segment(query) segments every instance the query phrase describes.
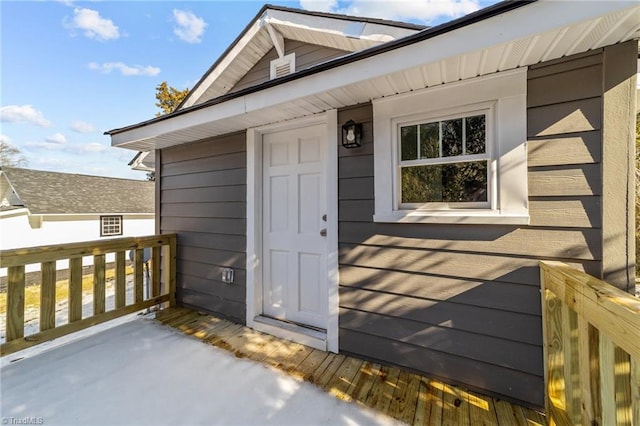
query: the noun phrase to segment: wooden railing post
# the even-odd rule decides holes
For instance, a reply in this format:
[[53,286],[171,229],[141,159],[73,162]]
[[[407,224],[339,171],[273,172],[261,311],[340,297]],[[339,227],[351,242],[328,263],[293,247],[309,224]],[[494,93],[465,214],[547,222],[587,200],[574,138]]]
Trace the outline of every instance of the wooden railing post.
[[41,265],[41,282],[40,305],[40,331],[44,331],[55,327],[55,322],[56,272],[56,264],[54,260],[50,262],[43,262]]
[[101,314],[105,312],[105,278],[106,260],[104,254],[94,255],[93,294],[93,315]]
[[6,341],[22,338],[24,335],[24,308],[25,286],[25,268],[23,264],[22,266],[13,266],[8,268],[7,310]]
[[82,319],[82,257],[77,257],[69,259],[69,282],[68,305],[68,318],[70,323],[77,321]]
[[135,303],[141,303],[144,299],[144,265],[143,261],[144,257],[144,249],[136,249],[134,255],[134,299]]
[[116,263],[115,268],[115,305],[116,309],[124,307],[126,304],[126,256],[125,251],[117,251],[115,259]]
[[176,305],[176,257],[177,245],[175,236],[172,236],[169,241],[168,245],[163,247],[163,269],[164,281],[168,287],[169,301],[169,306],[172,307]]
[[152,280],[152,284],[151,285],[152,289],[151,293],[153,297],[161,295],[161,247],[153,247],[152,250],[151,264],[152,268],[151,276]]

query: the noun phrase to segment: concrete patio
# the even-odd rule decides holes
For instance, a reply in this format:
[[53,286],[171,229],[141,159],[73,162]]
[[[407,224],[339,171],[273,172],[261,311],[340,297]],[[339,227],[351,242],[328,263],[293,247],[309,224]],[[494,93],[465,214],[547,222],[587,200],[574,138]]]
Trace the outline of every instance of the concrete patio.
[[131,320],[88,336],[59,345],[45,344],[45,350],[33,348],[4,357],[1,372],[1,415],[3,424],[90,425],[259,425],[274,424],[390,425],[398,422],[365,407],[341,401],[313,386],[258,363],[238,358],[221,349],[209,346],[176,330],[149,319],[137,316]]

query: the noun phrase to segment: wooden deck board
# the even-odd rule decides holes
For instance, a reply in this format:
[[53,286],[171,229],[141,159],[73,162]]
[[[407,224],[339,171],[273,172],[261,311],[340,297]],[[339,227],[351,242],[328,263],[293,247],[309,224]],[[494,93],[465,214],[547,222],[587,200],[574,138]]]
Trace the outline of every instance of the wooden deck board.
[[347,357],[338,369],[332,378],[323,389],[340,399],[349,401],[353,398],[347,393],[355,377],[364,361],[356,358]]
[[272,366],[298,379],[310,382],[341,399],[368,406],[384,414],[408,424],[419,425],[514,425],[531,426],[544,424],[544,415],[533,410],[450,385],[397,368],[379,364],[340,354],[329,353],[277,338],[219,318],[176,307],[156,312],[156,320],[201,340],[206,343],[228,351],[241,358],[246,358]]

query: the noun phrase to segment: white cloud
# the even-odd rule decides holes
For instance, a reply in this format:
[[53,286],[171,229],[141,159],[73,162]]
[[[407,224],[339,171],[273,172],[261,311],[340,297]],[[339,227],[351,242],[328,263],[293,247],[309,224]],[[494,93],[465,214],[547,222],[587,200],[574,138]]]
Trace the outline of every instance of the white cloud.
[[76,120],[71,123],[71,124],[70,128],[74,131],[80,133],[90,133],[95,131],[95,127],[91,124],[80,120]]
[[322,12],[333,12],[337,10],[338,2],[337,0],[300,0],[300,4],[303,9]]
[[189,11],[185,11],[174,9],[173,12],[173,16],[175,24],[173,31],[180,39],[188,43],[200,43],[207,23],[201,18]]
[[66,24],[70,28],[78,29],[83,31],[86,37],[103,41],[114,39],[118,39],[120,35],[118,27],[114,24],[112,20],[101,17],[98,11],[84,8],[75,8],[73,18],[71,22]]
[[11,138],[3,134],[0,134],[0,143],[11,144]]
[[0,108],[0,121],[12,123],[25,123],[34,124],[43,127],[49,127],[53,124],[43,116],[42,112],[38,111],[30,105],[10,105]]
[[114,70],[118,70],[124,76],[155,76],[159,74],[161,70],[157,67],[136,65],[132,66],[127,65],[121,62],[112,62],[100,64],[93,62],[88,64],[89,69],[98,71],[106,74],[110,73]]
[[348,5],[342,8],[338,7],[337,1],[325,0],[300,0],[301,6],[306,9],[318,10],[358,16],[363,16],[402,21],[420,21],[427,23],[439,18],[446,18],[450,19],[459,17],[475,11],[481,8],[478,0],[396,0],[392,1],[384,0],[354,0]]
[[49,141],[46,140],[41,142],[27,142],[24,146],[28,148],[35,151],[39,150],[56,151],[61,151],[65,148],[64,144]]
[[66,141],[66,137],[61,133],[56,133],[46,138],[45,139],[46,142],[54,144],[64,144],[68,141]]
[[87,153],[93,153],[102,152],[108,149],[107,148],[107,147],[99,143],[95,142],[93,143],[89,143],[78,145],[72,149],[76,152]]

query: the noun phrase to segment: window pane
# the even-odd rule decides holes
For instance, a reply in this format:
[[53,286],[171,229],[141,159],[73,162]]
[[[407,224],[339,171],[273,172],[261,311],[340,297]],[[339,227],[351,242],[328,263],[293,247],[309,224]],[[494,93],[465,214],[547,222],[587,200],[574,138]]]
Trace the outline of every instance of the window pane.
[[420,124],[420,158],[435,158],[439,157],[439,125],[437,121],[436,123]]
[[401,160],[414,160],[418,158],[417,147],[417,125],[401,127]]
[[462,155],[462,118],[458,119],[442,121],[442,157]]
[[471,162],[424,166],[406,167],[401,169],[402,189],[401,203],[407,203],[447,202],[451,203],[460,202],[487,202],[487,161]]
[[470,155],[473,154],[480,154],[486,152],[486,141],[485,118],[484,114],[479,116],[467,117],[466,120],[466,154]]

